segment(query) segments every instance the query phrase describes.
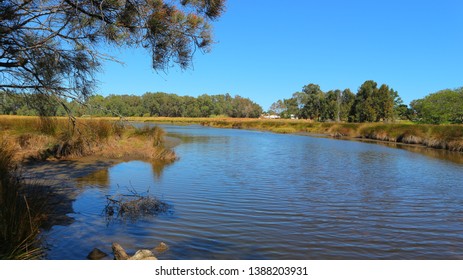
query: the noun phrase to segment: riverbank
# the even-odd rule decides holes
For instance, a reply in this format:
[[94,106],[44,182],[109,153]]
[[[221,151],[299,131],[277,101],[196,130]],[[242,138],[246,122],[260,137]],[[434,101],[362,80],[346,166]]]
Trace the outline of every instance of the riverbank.
[[315,122],[308,120],[293,120],[279,119],[275,120],[259,119],[210,118],[134,118],[127,118],[131,121],[142,122],[173,123],[174,124],[197,124],[220,128],[252,129],[275,132],[276,133],[285,133],[298,134],[302,133],[321,134],[332,137],[339,138],[369,139],[394,143],[400,143],[417,145],[437,149],[441,149],[458,152],[463,152],[463,125],[432,125],[428,124],[378,123],[325,123]]
[[118,159],[123,160],[132,159],[172,161],[176,159],[175,153],[165,146],[164,131],[158,127],[145,127],[137,128],[117,119],[100,118],[96,119],[80,118],[73,120],[65,117],[59,118],[47,118],[16,116],[0,116],[0,138],[9,143],[14,151],[14,162],[24,162],[50,160],[70,160],[93,156],[102,159]]
[[[73,222],[66,214],[72,212],[72,203],[75,198],[74,186],[69,183],[74,178],[83,176],[125,160],[143,160],[167,163],[173,162],[177,158],[174,152],[165,145],[164,132],[160,127],[146,127],[137,128],[124,122],[101,119],[41,118],[37,117],[0,116],[0,259],[37,259],[43,257],[44,251],[39,237],[42,229],[48,229],[55,225],[65,225]],[[54,169],[49,168],[52,162]]]

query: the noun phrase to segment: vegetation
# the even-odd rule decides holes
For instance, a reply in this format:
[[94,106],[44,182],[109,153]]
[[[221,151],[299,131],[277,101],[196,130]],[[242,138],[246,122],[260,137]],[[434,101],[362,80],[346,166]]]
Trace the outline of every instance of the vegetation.
[[300,120],[276,119],[244,119],[222,118],[129,118],[129,120],[140,122],[161,122],[180,124],[200,124],[205,126],[209,126],[222,128],[251,129],[269,131],[277,133],[306,133],[327,135],[333,137],[362,138],[408,144],[417,144],[432,148],[443,149],[454,151],[463,152],[463,125],[438,125],[424,124],[402,123],[339,123],[317,122],[310,120],[298,119]]
[[446,89],[429,95],[422,99],[415,100],[410,103],[414,113],[413,120],[422,123],[442,124],[443,123],[454,123],[463,124],[463,87],[454,90]]
[[376,82],[370,80],[361,85],[355,96],[348,88],[342,91],[338,89],[324,92],[320,89],[319,85],[311,84],[304,86],[301,92],[297,92],[289,99],[279,100],[271,105],[270,112],[279,114],[284,118],[294,117],[319,121],[333,121],[338,122],[342,121],[357,122],[390,122],[399,119],[406,119],[408,111],[403,109],[402,101],[397,92],[392,89],[387,85],[383,84],[378,88]]
[[[95,95],[88,98],[86,102],[80,103],[76,101],[68,102],[64,99],[60,101],[65,107],[59,106],[58,102],[50,101],[39,94],[34,94],[25,96],[16,94],[8,94],[0,92],[0,100],[4,100],[0,104],[0,114],[10,115],[51,116],[64,116],[70,113],[75,116],[123,116],[127,117],[132,116],[153,116],[176,117],[204,117],[224,115],[225,116],[241,118],[256,118],[260,116],[262,112],[262,108],[258,105],[249,99],[238,96],[233,97],[228,94],[220,95],[209,95],[205,94],[196,98],[188,96],[181,96],[159,92],[155,93],[146,93],[142,96],[128,95],[110,95],[106,97]],[[64,108],[68,108],[67,112]]]
[[137,128],[118,121],[112,121],[100,119],[79,119],[73,124],[69,118],[51,118],[4,116],[0,120],[0,135],[12,144],[16,150],[14,157],[15,161],[30,160],[43,160],[51,158],[60,159],[78,158],[84,156],[95,156],[114,159],[121,158],[134,158],[171,161],[176,159],[175,153],[164,146],[164,132],[159,127],[147,127]]
[[0,91],[28,94],[37,93],[59,102],[64,98],[71,98],[82,101],[92,93],[95,82],[94,75],[100,68],[101,60],[117,60],[101,52],[103,44],[118,47],[126,46],[146,49],[151,55],[154,70],[167,69],[173,62],[183,68],[188,67],[194,52],[198,49],[207,52],[213,43],[210,23],[220,17],[224,10],[225,0],[188,0],[176,1],[154,0],[131,0],[123,1],[83,0],[79,1],[69,0],[58,1],[54,0],[45,1],[35,0],[24,1],[12,0],[1,0],[0,8]]
[[37,237],[40,232],[40,226],[43,220],[41,209],[43,204],[36,200],[30,199],[35,195],[30,190],[26,192],[24,183],[20,180],[20,176],[17,171],[13,159],[14,151],[11,145],[4,139],[0,138],[0,259],[35,259],[40,258],[43,252],[40,248],[40,243]]

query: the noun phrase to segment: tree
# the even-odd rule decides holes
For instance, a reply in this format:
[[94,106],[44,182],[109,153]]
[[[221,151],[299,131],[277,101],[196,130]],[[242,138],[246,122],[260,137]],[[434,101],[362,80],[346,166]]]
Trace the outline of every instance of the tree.
[[342,95],[341,91],[337,89],[338,90],[331,90],[326,93],[325,98],[325,107],[323,111],[323,119],[326,120],[332,120],[338,122],[340,121],[341,109],[342,98],[341,94]]
[[463,88],[459,88],[454,90],[448,89],[439,91],[429,95],[422,99],[412,101],[410,105],[416,116],[416,121],[435,124],[448,123],[463,123]]
[[342,92],[341,101],[340,116],[341,120],[346,121],[350,120],[351,118],[350,114],[355,100],[355,94],[350,91],[352,90],[348,89],[346,89]]
[[398,96],[397,92],[391,89],[387,85],[383,84],[378,90],[374,91],[373,100],[374,106],[376,113],[376,122],[383,121],[390,121],[394,120],[395,96]]
[[354,121],[359,122],[373,122],[377,120],[377,114],[376,107],[374,99],[377,94],[378,89],[377,88],[377,83],[371,80],[370,80],[363,83],[360,87],[358,91],[352,108],[353,110]]
[[269,114],[274,114],[279,115],[281,114],[287,109],[285,104],[284,101],[280,100],[279,100],[275,102],[274,102],[269,109]]
[[244,98],[238,95],[236,95],[232,100],[231,102],[232,106],[232,111],[230,115],[229,114],[230,117],[241,118],[257,118],[261,115],[262,111],[262,108],[257,104],[253,102],[249,99],[248,98]]
[[298,93],[298,102],[304,102],[302,109],[300,111],[300,117],[304,118],[308,118],[316,120],[320,120],[320,117],[324,108],[325,97],[323,91],[321,91],[320,86],[315,84],[311,84],[304,86],[302,92]]
[[95,84],[94,73],[99,70],[102,60],[117,60],[101,52],[102,44],[143,48],[151,53],[152,65],[155,70],[167,69],[172,62],[183,68],[187,68],[196,49],[208,52],[212,43],[210,22],[218,18],[223,13],[225,0],[68,0],[0,0],[0,91],[9,90],[25,94],[38,93],[61,102],[60,97],[70,97],[77,100],[90,96]]

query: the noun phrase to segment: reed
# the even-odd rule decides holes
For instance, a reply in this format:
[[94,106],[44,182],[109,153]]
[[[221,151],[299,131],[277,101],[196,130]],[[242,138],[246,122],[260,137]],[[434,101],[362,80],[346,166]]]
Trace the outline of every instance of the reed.
[[115,118],[81,119],[74,120],[67,118],[50,118],[0,116],[0,133],[11,140],[16,145],[17,151],[14,158],[19,161],[23,159],[32,160],[45,160],[49,158],[64,159],[73,159],[88,156],[97,156],[105,158],[129,158],[170,161],[175,160],[176,156],[174,152],[165,147],[164,131],[159,127],[148,127],[136,128]]
[[43,220],[41,213],[40,205],[45,205],[31,199],[34,194],[27,190],[19,175],[13,162],[13,156],[14,152],[10,143],[3,139],[0,142],[0,259],[39,259],[43,254],[38,237],[40,232],[40,225]]
[[437,125],[405,123],[320,123],[307,120],[294,120],[278,119],[274,120],[262,119],[209,118],[129,118],[129,120],[141,122],[151,122],[185,124],[200,124],[204,126],[208,126],[222,128],[247,129],[252,129],[269,131],[277,133],[307,133],[324,134],[332,137],[361,138],[373,139],[373,140],[420,145],[432,148],[463,152],[463,125]]

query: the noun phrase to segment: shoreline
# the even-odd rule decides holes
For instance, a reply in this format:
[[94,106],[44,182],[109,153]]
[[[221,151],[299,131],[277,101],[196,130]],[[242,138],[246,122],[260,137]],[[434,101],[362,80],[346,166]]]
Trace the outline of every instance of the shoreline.
[[379,123],[319,123],[306,120],[280,120],[246,119],[218,118],[200,118],[196,119],[190,118],[143,118],[128,118],[127,120],[131,122],[148,122],[164,124],[166,123],[183,125],[194,124],[219,128],[246,129],[251,130],[266,131],[276,133],[302,135],[347,140],[394,144],[409,147],[419,147],[425,149],[429,149],[447,151],[463,158],[463,125],[438,125],[416,124],[407,124],[393,123],[389,124]]

